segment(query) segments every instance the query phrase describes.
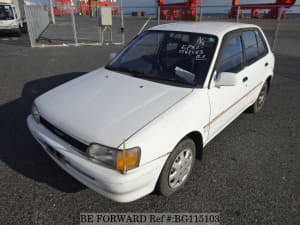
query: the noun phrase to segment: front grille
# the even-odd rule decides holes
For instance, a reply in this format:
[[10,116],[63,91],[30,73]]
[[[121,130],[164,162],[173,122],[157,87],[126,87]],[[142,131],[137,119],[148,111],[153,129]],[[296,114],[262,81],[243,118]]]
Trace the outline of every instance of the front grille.
[[40,123],[43,125],[49,130],[62,139],[66,142],[68,143],[77,149],[82,152],[86,152],[86,151],[88,147],[89,146],[77,140],[65,133],[59,129],[57,128],[42,117],[40,117]]

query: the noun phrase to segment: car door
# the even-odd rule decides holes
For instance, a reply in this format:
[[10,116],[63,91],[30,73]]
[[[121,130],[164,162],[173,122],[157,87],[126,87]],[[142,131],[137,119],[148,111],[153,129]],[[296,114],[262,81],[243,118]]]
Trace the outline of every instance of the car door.
[[268,56],[268,50],[261,33],[256,29],[252,29],[250,30],[246,30],[242,32],[242,37],[245,53],[245,72],[247,75],[245,79],[247,79],[246,86],[247,84],[249,104],[253,103],[257,98],[270,69],[271,62]]
[[[227,125],[243,111],[248,103],[246,98],[247,94],[247,89],[245,77],[247,77],[247,74],[244,69],[244,54],[242,41],[241,36],[241,32],[233,32],[225,37],[215,66],[215,71],[210,84],[208,92],[211,110],[210,117],[210,122],[204,128],[205,130],[209,129],[209,139],[213,138],[217,134]],[[221,72],[227,72],[236,73],[238,80],[238,84],[234,86],[224,86],[218,87],[215,85],[215,81],[218,77]]]

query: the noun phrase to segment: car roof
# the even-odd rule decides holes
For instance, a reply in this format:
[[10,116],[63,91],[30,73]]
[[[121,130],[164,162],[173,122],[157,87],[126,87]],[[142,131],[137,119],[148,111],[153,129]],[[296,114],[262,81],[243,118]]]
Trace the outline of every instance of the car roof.
[[155,26],[149,29],[149,30],[170,31],[188,32],[199,33],[214,35],[220,37],[231,31],[239,29],[252,28],[257,28],[257,26],[252,24],[247,24],[235,22],[220,22],[210,21],[206,21],[204,22],[184,22],[172,23]]

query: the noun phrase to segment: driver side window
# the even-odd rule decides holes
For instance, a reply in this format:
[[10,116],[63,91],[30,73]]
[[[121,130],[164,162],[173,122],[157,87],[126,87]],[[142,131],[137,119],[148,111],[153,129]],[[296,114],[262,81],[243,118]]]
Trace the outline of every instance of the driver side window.
[[242,69],[243,65],[243,53],[242,44],[240,36],[236,36],[228,40],[222,50],[220,59],[218,63],[217,70],[218,73],[223,72],[238,72]]

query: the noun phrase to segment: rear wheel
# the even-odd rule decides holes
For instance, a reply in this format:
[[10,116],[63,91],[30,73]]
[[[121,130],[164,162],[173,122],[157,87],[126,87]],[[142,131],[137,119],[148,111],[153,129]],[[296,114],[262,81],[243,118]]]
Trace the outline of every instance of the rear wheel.
[[262,88],[261,89],[261,90],[257,99],[253,105],[249,108],[250,112],[254,113],[258,113],[263,107],[267,96],[268,90],[268,86],[267,82],[265,82]]
[[189,138],[182,140],[175,148],[173,152],[170,155],[161,173],[158,183],[158,189],[161,194],[165,196],[169,196],[184,187],[184,186],[190,175],[195,162],[196,148],[195,144],[193,140]]

